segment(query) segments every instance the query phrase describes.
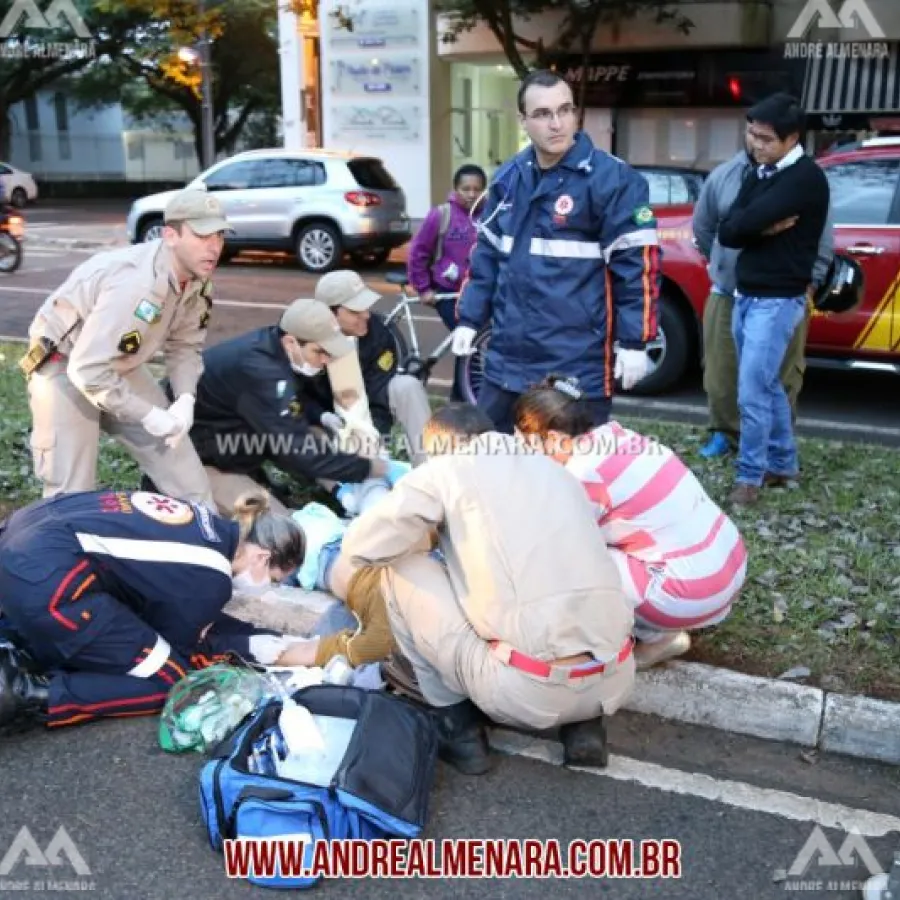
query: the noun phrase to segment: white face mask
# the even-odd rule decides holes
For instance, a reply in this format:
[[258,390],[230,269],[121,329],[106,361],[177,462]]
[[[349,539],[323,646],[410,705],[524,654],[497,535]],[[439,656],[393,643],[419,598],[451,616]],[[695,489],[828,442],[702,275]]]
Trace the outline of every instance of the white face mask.
[[291,368],[296,373],[308,377],[313,377],[322,371],[322,367],[315,367],[305,362],[301,365],[297,365],[291,362]]
[[233,577],[233,583],[235,587],[250,589],[268,588],[272,584],[271,580],[268,576],[264,576],[261,580],[256,580],[249,570],[248,570]]

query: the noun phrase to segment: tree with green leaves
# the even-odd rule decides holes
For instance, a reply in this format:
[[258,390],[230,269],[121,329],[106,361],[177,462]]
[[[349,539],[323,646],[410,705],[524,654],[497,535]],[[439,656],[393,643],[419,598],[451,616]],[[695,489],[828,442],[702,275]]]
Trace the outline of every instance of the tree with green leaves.
[[71,22],[61,15],[51,22],[44,18],[32,20],[26,8],[15,21],[11,18],[15,13],[13,0],[0,0],[0,23],[8,28],[0,38],[0,156],[8,157],[10,150],[11,128],[10,111],[13,106],[32,97],[37,93],[83,70],[108,54],[117,55],[127,36],[118,17],[105,15],[92,0],[75,0],[74,7],[79,15],[88,35],[78,33]]
[[[687,34],[693,24],[675,4],[658,0],[436,0],[436,9],[448,16],[451,25],[443,39],[452,42],[463,33],[483,24],[490,29],[519,78],[523,78],[533,68],[545,68],[552,57],[561,54],[577,54],[581,59],[584,71],[588,67],[596,34],[601,25],[620,23],[641,14],[651,13],[657,23],[669,23],[677,30]],[[522,24],[537,17],[553,13],[559,14],[559,24],[555,33],[535,38],[524,37]],[[581,78],[577,100],[583,124],[587,79]]]
[[202,5],[195,0],[96,0],[97,5],[108,16],[125,22],[128,37],[119,53],[105,57],[81,72],[73,91],[82,106],[119,101],[136,120],[161,120],[177,110],[185,113],[193,126],[198,159],[202,159],[202,70],[197,49],[205,34],[209,38],[215,152],[232,152],[248,121],[255,116],[272,123],[280,107],[277,20],[277,8],[271,0],[208,0]]

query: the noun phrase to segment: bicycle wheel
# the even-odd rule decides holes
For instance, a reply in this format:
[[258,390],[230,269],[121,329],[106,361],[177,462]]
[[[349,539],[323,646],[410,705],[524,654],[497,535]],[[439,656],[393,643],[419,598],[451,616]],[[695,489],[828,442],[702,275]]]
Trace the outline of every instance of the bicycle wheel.
[[486,326],[478,332],[473,341],[474,352],[470,355],[458,357],[456,361],[456,379],[465,401],[472,405],[476,405],[483,378],[484,364],[484,355],[489,344],[491,333],[491,326]]
[[22,246],[18,240],[7,232],[0,230],[0,271],[8,274],[16,271],[20,267],[22,256]]
[[405,372],[409,354],[408,346],[405,338],[398,324],[394,321],[385,324],[394,342],[394,352],[398,365],[398,372]]

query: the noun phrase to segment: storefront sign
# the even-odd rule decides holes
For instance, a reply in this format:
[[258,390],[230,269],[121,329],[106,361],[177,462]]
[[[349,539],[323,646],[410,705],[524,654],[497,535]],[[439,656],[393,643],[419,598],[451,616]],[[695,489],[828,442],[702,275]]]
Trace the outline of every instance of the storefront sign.
[[406,4],[383,4],[374,0],[363,7],[353,7],[350,12],[352,31],[345,28],[335,28],[331,30],[329,45],[336,50],[361,49],[411,49],[419,46],[420,17],[427,14],[427,10]]
[[422,108],[415,104],[386,104],[370,105],[355,103],[333,104],[331,111],[331,134],[345,144],[363,146],[369,141],[385,142],[416,141],[421,137],[421,125],[425,120]]
[[559,56],[551,61],[557,71],[570,82],[578,98],[582,83],[586,85],[585,105],[593,107],[649,107],[660,106],[693,107],[699,106],[744,107],[767,95],[780,90],[799,92],[802,86],[803,63],[783,59],[770,50],[752,51],[733,50],[643,54],[619,54],[607,57],[591,57],[587,65],[577,56]]
[[420,57],[394,55],[388,58],[355,59],[347,56],[332,60],[332,93],[343,95],[360,93],[412,97],[419,96],[421,90],[420,73]]

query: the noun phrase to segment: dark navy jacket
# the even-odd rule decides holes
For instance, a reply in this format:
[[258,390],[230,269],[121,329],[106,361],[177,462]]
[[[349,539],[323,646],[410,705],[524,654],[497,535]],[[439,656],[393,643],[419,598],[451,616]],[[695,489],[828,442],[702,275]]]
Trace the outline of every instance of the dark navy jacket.
[[269,326],[235,337],[203,351],[204,370],[198,384],[191,439],[203,463],[227,472],[255,473],[267,459],[289,474],[310,480],[320,478],[343,482],[360,482],[369,476],[370,462],[362,457],[337,451],[327,441],[310,430],[312,425],[318,425],[324,409],[313,388],[313,380],[295,373],[281,343],[281,332],[277,326]]
[[497,171],[488,192],[468,280],[459,301],[459,324],[478,329],[490,321],[493,330],[485,359],[485,379],[506,390],[521,393],[553,371],[576,376],[589,399],[613,394],[614,341],[626,349],[640,349],[656,336],[661,254],[646,180],[626,163],[594,147],[587,135],[579,133],[572,148],[556,166],[541,173],[533,147],[526,148]]
[[65,625],[67,604],[78,590],[103,590],[123,603],[176,647],[189,652],[197,646],[201,631],[218,617],[232,595],[232,561],[238,545],[239,524],[214,515],[202,505],[186,503],[152,493],[108,490],[60,495],[25,507],[10,517],[0,539],[0,567],[4,582],[17,583],[16,596],[0,596],[0,603],[14,624],[19,617],[51,616],[74,633],[70,647],[78,644],[77,623]]

